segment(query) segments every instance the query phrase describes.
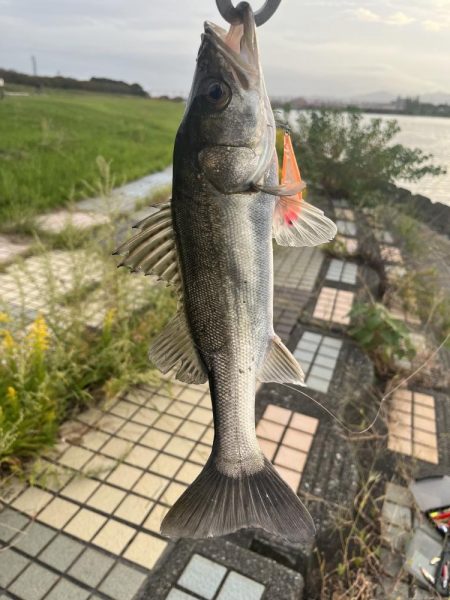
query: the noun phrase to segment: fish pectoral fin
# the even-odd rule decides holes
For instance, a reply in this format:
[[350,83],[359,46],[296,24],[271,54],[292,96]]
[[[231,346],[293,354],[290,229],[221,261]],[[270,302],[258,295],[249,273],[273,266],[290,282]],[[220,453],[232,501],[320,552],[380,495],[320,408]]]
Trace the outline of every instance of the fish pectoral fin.
[[150,215],[135,226],[140,231],[117,248],[114,253],[124,256],[123,261],[117,266],[127,266],[134,272],[142,272],[146,275],[154,275],[179,289],[181,282],[171,216],[170,202],[161,205]]
[[257,376],[259,381],[264,382],[292,383],[299,385],[304,385],[304,374],[298,362],[282,342],[277,335],[272,340],[263,366]]
[[177,367],[176,378],[185,383],[199,384],[207,381],[207,371],[201,359],[196,350],[188,328],[185,315],[181,306],[179,312],[159,334],[152,343],[149,349],[149,358],[163,374]]
[[[275,205],[273,220],[273,236],[278,244],[284,246],[314,246],[331,241],[335,237],[337,230],[336,225],[324,215],[323,211],[313,206],[305,201],[300,190],[292,194],[281,194]],[[303,183],[290,136],[287,132],[284,137],[284,148],[281,181],[281,186],[288,187]]]
[[277,200],[274,211],[273,220],[273,236],[276,242],[282,246],[297,246],[295,247],[307,246],[311,247],[331,241],[335,237],[337,230],[336,224],[324,215],[323,211],[313,206],[297,196],[293,197],[281,197]]

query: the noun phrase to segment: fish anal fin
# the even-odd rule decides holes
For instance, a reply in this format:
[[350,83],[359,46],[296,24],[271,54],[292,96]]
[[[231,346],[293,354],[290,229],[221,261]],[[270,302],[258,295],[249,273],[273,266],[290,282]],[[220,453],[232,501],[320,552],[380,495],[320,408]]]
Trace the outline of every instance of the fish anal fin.
[[257,376],[259,381],[264,382],[292,383],[299,385],[304,385],[304,374],[299,364],[278,336],[274,336],[271,341],[263,366]]
[[207,373],[203,363],[196,350],[189,331],[184,313],[183,307],[180,307],[179,312],[159,334],[152,343],[149,349],[149,358],[157,367],[161,372],[166,373],[172,369],[177,369],[176,378],[181,381],[186,383],[197,384],[203,383],[207,381]]

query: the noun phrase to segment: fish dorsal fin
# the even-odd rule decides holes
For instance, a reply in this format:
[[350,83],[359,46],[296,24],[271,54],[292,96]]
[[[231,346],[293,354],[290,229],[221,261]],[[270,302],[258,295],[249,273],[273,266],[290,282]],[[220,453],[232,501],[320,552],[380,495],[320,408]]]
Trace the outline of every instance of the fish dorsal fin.
[[156,211],[151,214],[135,226],[140,231],[117,248],[114,253],[124,256],[122,262],[117,266],[127,266],[134,272],[142,272],[146,275],[154,275],[178,288],[182,287],[177,258],[177,254],[172,224],[171,209],[170,202],[158,207]]
[[[284,246],[314,246],[328,242],[335,237],[337,230],[336,225],[324,215],[323,211],[306,202],[301,191],[293,195],[284,195],[279,197],[275,206],[273,220],[273,236],[278,244]],[[281,186],[288,189],[302,183],[301,175],[292,145],[290,135],[286,132],[284,138],[284,150],[281,181]]]
[[262,382],[267,382],[290,383],[301,385],[304,383],[304,374],[299,364],[291,353],[281,341],[277,335],[272,338],[265,362],[258,375],[258,380]]
[[162,373],[166,373],[172,369],[177,369],[176,378],[181,381],[186,383],[199,384],[207,381],[207,372],[203,363],[196,350],[188,328],[183,306],[180,306],[178,313],[159,334],[152,343],[149,349],[149,358],[157,367]]

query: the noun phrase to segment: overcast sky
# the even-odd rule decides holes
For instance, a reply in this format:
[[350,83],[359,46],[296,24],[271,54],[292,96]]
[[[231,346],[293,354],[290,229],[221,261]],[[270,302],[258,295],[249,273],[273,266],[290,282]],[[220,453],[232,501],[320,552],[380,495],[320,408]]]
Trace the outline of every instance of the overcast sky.
[[[295,95],[345,97],[383,90],[404,94],[416,94],[440,91],[450,93],[450,0],[283,0],[275,16],[259,30],[262,61],[270,94],[274,96]],[[39,74],[53,75],[58,73],[79,78],[102,76],[134,82],[155,93],[186,93],[189,89],[204,19],[223,24],[213,0],[0,0],[0,66],[31,73],[31,54],[37,57]],[[263,0],[254,0],[252,6],[257,9]]]

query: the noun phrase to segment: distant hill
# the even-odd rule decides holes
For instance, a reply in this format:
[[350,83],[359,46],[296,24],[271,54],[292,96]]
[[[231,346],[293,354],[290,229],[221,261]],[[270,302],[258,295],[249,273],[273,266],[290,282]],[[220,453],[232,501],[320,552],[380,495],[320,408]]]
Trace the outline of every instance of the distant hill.
[[0,78],[3,78],[6,84],[16,84],[30,86],[38,88],[44,87],[62,89],[68,89],[108,93],[113,93],[147,97],[147,93],[138,83],[129,84],[125,82],[102,78],[93,77],[87,81],[79,80],[72,78],[60,76],[34,76],[0,68]]

